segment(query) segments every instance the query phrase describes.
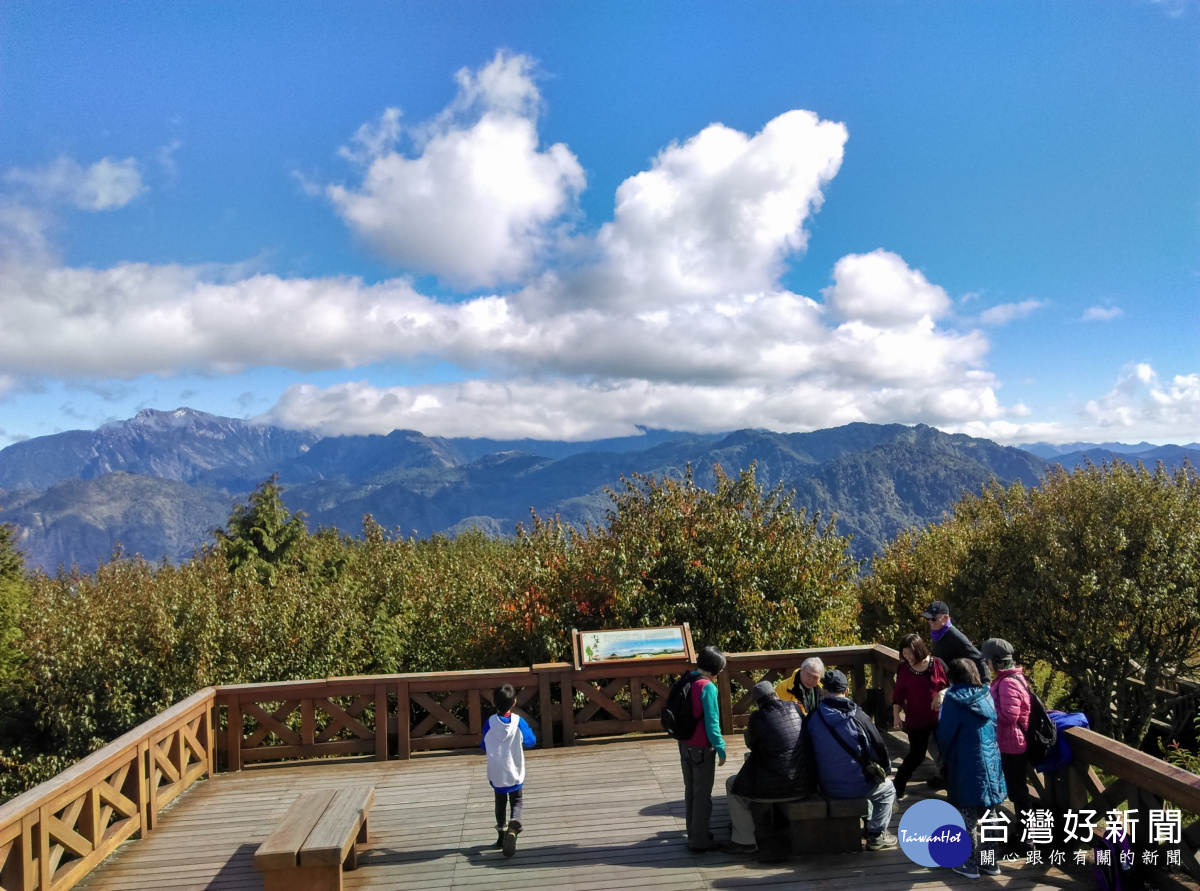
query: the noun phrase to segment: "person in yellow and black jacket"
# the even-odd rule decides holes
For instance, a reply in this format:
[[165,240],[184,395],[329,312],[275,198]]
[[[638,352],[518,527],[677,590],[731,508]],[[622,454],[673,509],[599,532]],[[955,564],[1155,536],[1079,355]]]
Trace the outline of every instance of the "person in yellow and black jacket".
[[779,681],[775,686],[775,694],[780,700],[798,703],[803,716],[811,715],[824,695],[820,685],[826,669],[822,660],[818,657],[810,657],[790,676]]

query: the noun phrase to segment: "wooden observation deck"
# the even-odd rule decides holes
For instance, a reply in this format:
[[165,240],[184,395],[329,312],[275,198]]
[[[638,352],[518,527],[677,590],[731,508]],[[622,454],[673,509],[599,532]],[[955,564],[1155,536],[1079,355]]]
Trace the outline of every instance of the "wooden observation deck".
[[[555,664],[514,670],[350,678],[202,690],[46,783],[0,807],[0,890],[9,891],[200,889],[238,891],[262,888],[262,876],[253,869],[253,852],[299,793],[366,783],[376,787],[370,842],[359,855],[359,869],[344,875],[347,889],[631,889],[834,888],[894,889],[962,887],[973,883],[946,870],[918,867],[899,850],[790,858],[783,835],[768,838],[755,856],[690,855],[683,839],[683,789],[675,744],[661,736],[626,735],[655,729],[666,686],[661,678]],[[1071,730],[1074,764],[1043,781],[1032,776],[1045,804],[1057,809],[1164,808],[1163,802],[1200,813],[1200,778],[1090,732]],[[857,699],[887,705],[897,655],[884,647],[861,647],[732,655],[718,685],[731,756],[714,786],[714,834],[728,838],[722,778],[738,769],[752,683],[785,675],[811,654],[848,672]],[[492,795],[477,740],[492,688],[505,681],[520,689],[519,709],[539,734],[539,749],[529,752],[524,831],[512,860],[486,847],[495,839]],[[1075,866],[1069,858],[1064,866],[1003,863],[1001,878],[979,880],[1014,889],[1095,885],[1091,865]],[[1151,873],[1159,888],[1196,888],[1198,824],[1183,832],[1181,869]],[[926,791],[927,761],[895,810],[894,821]],[[888,738],[897,759],[906,750],[902,734]],[[685,665],[654,667],[675,674]],[[1106,789],[1096,769],[1111,778]]]

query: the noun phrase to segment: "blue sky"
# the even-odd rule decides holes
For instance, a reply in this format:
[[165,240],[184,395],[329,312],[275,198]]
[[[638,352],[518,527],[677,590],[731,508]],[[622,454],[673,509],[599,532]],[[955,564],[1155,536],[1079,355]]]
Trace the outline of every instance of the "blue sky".
[[407,4],[7,3],[0,20],[0,444],[180,406],[333,433],[385,432],[401,426],[439,435],[581,439],[632,433],[638,425],[710,431],[748,427],[805,431],[854,421],[923,423],[1011,442],[1050,440],[1194,441],[1200,437],[1200,14],[1195,2],[654,4],[472,3]]

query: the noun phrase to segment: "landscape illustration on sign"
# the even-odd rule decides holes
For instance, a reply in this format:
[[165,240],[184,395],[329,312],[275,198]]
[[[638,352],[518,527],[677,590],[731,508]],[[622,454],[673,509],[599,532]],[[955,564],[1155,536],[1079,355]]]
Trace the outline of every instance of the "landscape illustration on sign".
[[683,657],[687,656],[682,629],[675,627],[630,630],[586,632],[581,635],[581,640],[584,662],[596,662],[629,659]]

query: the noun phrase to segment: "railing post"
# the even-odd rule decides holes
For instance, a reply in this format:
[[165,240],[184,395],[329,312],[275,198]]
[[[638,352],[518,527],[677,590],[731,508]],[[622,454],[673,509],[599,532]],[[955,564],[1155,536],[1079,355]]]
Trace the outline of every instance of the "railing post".
[[562,722],[563,746],[574,746],[575,742],[574,719],[574,691],[573,670],[569,669],[560,673],[560,693],[562,709]]
[[144,738],[138,745],[134,774],[136,778],[136,795],[135,800],[139,810],[141,837],[146,838],[154,828],[154,822],[151,803],[152,799],[149,763],[149,743]]
[[397,715],[397,758],[401,760],[409,760],[411,756],[411,708],[409,692],[409,682],[400,680],[397,685],[397,698],[398,702]]
[[35,852],[34,829],[38,816],[38,811],[26,815],[22,818],[18,869],[19,883],[16,887],[24,891],[33,891],[37,886],[37,879],[40,869]]
[[48,804],[42,804],[38,810],[37,839],[38,865],[38,885],[39,891],[50,891],[52,886],[53,870],[53,865],[50,853],[50,821],[52,813]]
[[228,717],[227,731],[229,770],[233,772],[240,771],[242,766],[243,719],[239,693],[229,695],[227,707]]
[[215,775],[217,763],[214,733],[215,724],[214,713],[216,706],[215,696],[205,711],[201,729],[203,733],[202,743],[206,754],[206,773],[210,779]]
[[729,671],[723,671],[717,677],[719,701],[720,726],[723,734],[731,734],[733,730],[732,709],[732,683]]
[[375,685],[375,761],[384,761],[388,760],[388,698],[386,685],[381,683]]
[[544,668],[545,664],[534,664],[531,669],[538,675],[539,687],[539,706],[541,717],[541,731],[539,744],[543,748],[553,748],[555,730],[550,673]]
[[635,676],[630,678],[630,688],[631,706],[630,710],[631,718],[634,722],[640,722],[644,720],[642,696],[642,685],[640,677]]

